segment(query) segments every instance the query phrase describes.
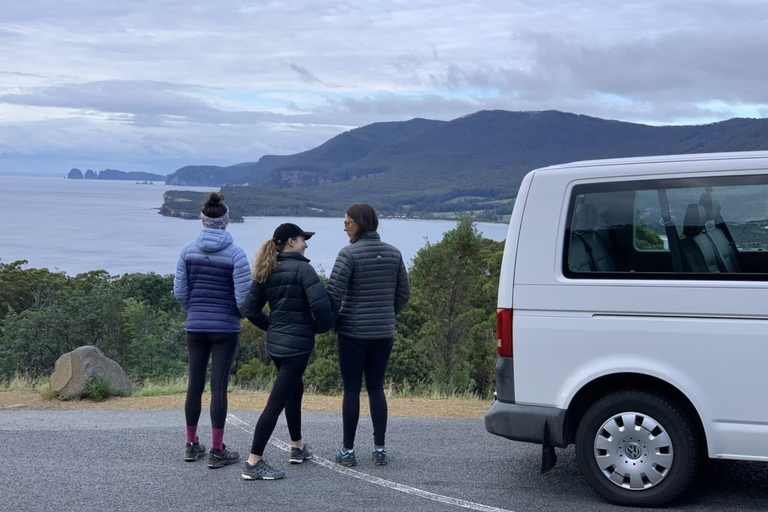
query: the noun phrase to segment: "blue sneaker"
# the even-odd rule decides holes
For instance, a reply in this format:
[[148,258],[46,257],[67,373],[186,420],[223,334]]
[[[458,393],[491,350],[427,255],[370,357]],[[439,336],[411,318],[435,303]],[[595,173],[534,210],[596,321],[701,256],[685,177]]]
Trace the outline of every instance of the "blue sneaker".
[[346,450],[342,445],[336,450],[336,461],[342,465],[346,467],[351,467],[357,465],[354,449],[350,450]]
[[385,447],[376,447],[372,452],[372,459],[375,465],[380,466],[387,465],[388,461],[387,455]]

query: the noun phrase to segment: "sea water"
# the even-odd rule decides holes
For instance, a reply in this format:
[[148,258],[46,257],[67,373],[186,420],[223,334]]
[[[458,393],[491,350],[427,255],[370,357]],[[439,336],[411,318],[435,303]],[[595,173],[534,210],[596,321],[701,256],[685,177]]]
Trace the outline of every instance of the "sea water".
[[[132,181],[90,180],[69,180],[57,175],[19,174],[0,174],[0,264],[27,259],[26,268],[46,268],[73,276],[79,273],[102,269],[113,275],[136,272],[154,272],[162,275],[174,273],[180,248],[188,241],[194,239],[202,227],[199,221],[160,216],[158,212],[165,190],[215,191],[217,187],[175,187],[162,184],[138,184]],[[316,231],[305,254],[318,271],[329,275],[338,252],[348,241],[341,218],[246,217],[244,223],[232,223],[228,228],[236,243],[244,248],[251,263],[260,244],[271,236],[276,226],[283,222],[294,222],[306,231]],[[444,233],[457,225],[451,221],[412,220],[381,218],[378,230],[383,240],[398,247],[408,264],[424,244],[439,242]],[[487,238],[502,241],[506,236],[507,226],[503,224],[477,223],[478,230]]]

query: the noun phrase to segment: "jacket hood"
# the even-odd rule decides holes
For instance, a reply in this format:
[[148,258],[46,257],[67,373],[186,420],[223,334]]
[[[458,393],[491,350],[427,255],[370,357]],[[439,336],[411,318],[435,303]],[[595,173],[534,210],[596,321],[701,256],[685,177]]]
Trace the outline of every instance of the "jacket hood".
[[201,251],[208,252],[217,252],[227,247],[233,243],[233,239],[230,233],[224,230],[208,228],[204,228],[199,234],[195,241],[196,245]]

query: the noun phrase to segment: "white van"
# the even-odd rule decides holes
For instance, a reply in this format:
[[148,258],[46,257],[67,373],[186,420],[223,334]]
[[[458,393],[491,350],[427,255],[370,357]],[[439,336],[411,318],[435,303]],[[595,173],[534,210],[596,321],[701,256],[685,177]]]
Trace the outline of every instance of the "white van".
[[612,503],[635,506],[661,506],[681,495],[693,480],[704,457],[768,462],[768,151],[681,155],[579,162],[530,171],[522,181],[510,221],[499,284],[497,330],[496,400],[485,417],[486,429],[494,435],[543,445],[542,472],[552,468],[556,460],[554,448],[574,444],[581,469],[594,489]]

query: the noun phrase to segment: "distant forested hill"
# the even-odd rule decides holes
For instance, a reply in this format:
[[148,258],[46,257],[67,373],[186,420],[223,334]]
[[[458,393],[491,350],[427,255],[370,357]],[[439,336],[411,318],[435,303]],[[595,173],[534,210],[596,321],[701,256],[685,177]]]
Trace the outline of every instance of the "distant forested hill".
[[[314,149],[294,155],[262,157],[258,162],[240,164],[228,167],[190,166],[178,170],[168,177],[166,184],[221,186],[231,209],[242,215],[340,215],[348,205],[357,202],[369,202],[384,214],[426,217],[451,217],[463,211],[472,213],[479,220],[499,220],[509,214],[521,179],[530,170],[547,165],[587,159],[669,154],[768,149],[768,119],[736,119],[704,125],[680,126],[653,126],[608,120],[556,111],[529,112],[481,111],[449,122],[418,119],[401,122],[376,123],[342,133]],[[197,192],[167,192],[162,212],[167,215],[198,212],[203,196]]]

